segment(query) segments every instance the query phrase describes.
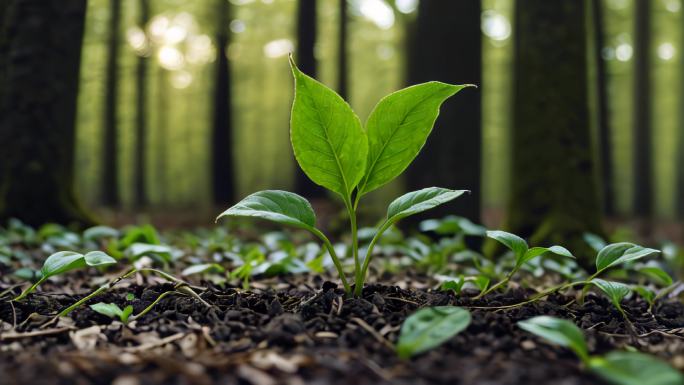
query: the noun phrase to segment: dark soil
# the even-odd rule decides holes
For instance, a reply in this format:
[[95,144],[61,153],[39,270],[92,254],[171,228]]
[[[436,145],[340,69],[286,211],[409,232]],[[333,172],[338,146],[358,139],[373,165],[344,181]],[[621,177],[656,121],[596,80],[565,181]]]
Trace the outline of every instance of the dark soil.
[[[209,284],[200,296],[213,306],[209,308],[192,298],[178,295],[166,297],[149,313],[127,326],[84,307],[73,312],[69,318],[45,325],[57,311],[74,302],[79,296],[47,294],[36,294],[20,304],[0,301],[0,384],[110,384],[121,385],[154,384],[397,384],[497,384],[572,385],[603,384],[600,380],[582,370],[578,361],[568,350],[548,345],[518,328],[515,322],[543,314],[570,319],[585,330],[592,353],[602,353],[629,345],[658,355],[682,369],[684,358],[684,305],[677,302],[659,304],[650,314],[644,302],[632,300],[623,304],[634,326],[633,331],[606,299],[590,294],[582,306],[567,296],[556,295],[536,303],[506,310],[477,309],[519,303],[532,293],[517,288],[476,301],[467,293],[459,297],[449,293],[376,284],[367,287],[361,299],[347,299],[335,284],[304,276],[304,282],[295,284],[277,283],[272,287],[245,291],[234,288],[219,288]],[[397,340],[400,326],[406,317],[421,306],[456,305],[472,308],[472,323],[466,330],[439,348],[409,360],[397,359],[391,347]],[[163,292],[173,289],[170,285],[138,283],[129,287],[122,286],[92,302],[113,302],[123,306],[131,302],[138,313]],[[136,299],[130,302],[125,299],[127,293],[135,293]]]

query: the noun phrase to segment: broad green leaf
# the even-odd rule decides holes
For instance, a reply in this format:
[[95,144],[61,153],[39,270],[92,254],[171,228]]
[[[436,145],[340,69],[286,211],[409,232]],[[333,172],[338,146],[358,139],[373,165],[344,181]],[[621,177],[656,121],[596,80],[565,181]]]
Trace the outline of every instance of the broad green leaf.
[[368,141],[358,118],[351,108],[336,92],[301,72],[290,57],[290,62],[295,81],[295,95],[291,113],[290,134],[295,157],[301,168],[312,181],[333,191],[347,199],[365,174],[368,152]]
[[589,369],[612,385],[680,385],[684,384],[684,376],[678,371],[665,362],[647,354],[636,352],[614,351],[602,357],[592,357],[589,362]]
[[599,251],[596,262],[597,271],[601,271],[613,266],[627,262],[637,260],[655,253],[659,253],[661,251],[655,249],[647,248],[631,243],[623,242],[608,245]]
[[513,252],[515,256],[517,261],[523,258],[525,254],[528,250],[528,246],[525,240],[518,236],[514,234],[508,232],[497,230],[493,230],[486,233],[487,237],[491,238],[499,242],[508,248]]
[[538,316],[522,321],[517,322],[519,327],[552,343],[571,349],[583,362],[587,362],[588,358],[588,350],[584,336],[581,330],[573,323],[567,320],[557,318],[548,316]]
[[638,272],[647,276],[658,283],[667,286],[673,285],[673,280],[671,276],[666,272],[658,267],[652,266],[648,266],[637,269]]
[[48,257],[44,263],[41,271],[43,278],[47,278],[56,275],[72,270],[85,267],[86,265],[83,254],[70,251],[62,251],[53,254]]
[[434,348],[444,343],[460,332],[467,328],[470,323],[471,319],[470,313],[465,309],[459,307],[449,306],[438,306],[436,307],[422,308],[411,315],[406,319],[402,325],[397,346],[397,352],[400,357],[407,358]]
[[186,276],[203,273],[210,272],[216,272],[221,273],[226,270],[220,265],[215,263],[211,263],[209,264],[198,264],[190,266],[184,269],[181,273],[181,275]]
[[437,118],[441,104],[447,99],[469,85],[453,85],[435,81],[412,86],[393,93],[380,100],[371,113],[366,124],[366,130],[368,137],[368,159],[366,172],[359,186],[359,193],[363,195],[380,187],[398,176],[407,168],[423,147],[430,133]]
[[621,309],[621,301],[631,292],[631,288],[627,285],[619,282],[609,281],[597,278],[593,278],[591,282],[593,284],[603,291],[610,299],[616,308]]
[[100,302],[95,304],[90,305],[90,308],[96,312],[102,314],[111,318],[119,318],[122,316],[123,312],[118,305],[111,303],[104,303]]
[[84,257],[85,263],[89,266],[103,266],[117,263],[117,261],[113,258],[107,254],[101,251],[94,251],[87,253]]
[[430,209],[450,201],[464,194],[468,190],[453,190],[435,187],[430,187],[405,194],[396,199],[388,206],[387,217],[388,222],[393,223],[401,219]]
[[516,260],[516,267],[519,267],[538,256],[542,255],[549,252],[558,255],[570,258],[574,258],[574,256],[565,248],[561,246],[557,246],[545,247],[534,247],[529,249],[524,253],[520,259]]
[[309,202],[304,198],[296,194],[289,192],[277,190],[265,190],[249,195],[241,201],[218,216],[217,220],[223,217],[255,217],[304,229],[312,229],[315,225],[316,220],[314,211]]

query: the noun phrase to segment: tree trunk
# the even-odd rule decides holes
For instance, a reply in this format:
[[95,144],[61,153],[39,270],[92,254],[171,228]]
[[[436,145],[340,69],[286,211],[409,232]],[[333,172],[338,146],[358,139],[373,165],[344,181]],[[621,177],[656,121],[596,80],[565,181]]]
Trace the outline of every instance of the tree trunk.
[[217,0],[216,6],[217,18],[216,32],[217,58],[213,104],[212,147],[212,177],[213,199],[215,204],[222,206],[233,202],[234,197],[234,178],[233,161],[232,140],[231,87],[229,62],[226,50],[229,42],[228,25],[230,5],[226,0]]
[[[676,174],[675,209],[676,218],[683,222],[684,222],[684,66],[680,66],[679,103],[679,129],[676,156],[676,165],[675,169]],[[681,23],[680,30],[680,52],[684,52],[684,23]]]
[[338,0],[338,50],[338,79],[337,92],[344,100],[349,101],[348,86],[348,59],[347,55],[348,27],[348,11],[347,0]]
[[[634,172],[633,185],[633,211],[636,216],[648,222],[653,213],[653,191],[651,138],[652,134],[651,123],[651,107],[650,102],[651,98],[650,69],[650,19],[651,15],[650,8],[651,0],[635,0],[634,60],[633,121],[633,168]],[[643,230],[648,231],[649,226],[645,223]]]
[[74,161],[75,123],[79,78],[80,59],[86,6],[85,0],[58,2],[39,0],[3,0],[4,22],[0,26],[0,143],[4,143],[0,172],[0,222],[15,217],[35,226],[48,222],[86,225],[94,223],[77,202],[74,191]]
[[597,118],[599,147],[600,167],[602,202],[604,213],[610,216],[615,214],[614,193],[613,168],[610,121],[608,113],[608,101],[606,75],[606,63],[602,56],[602,50],[605,44],[605,33],[602,0],[591,0],[592,11],[591,16],[594,36],[595,84],[597,107]]
[[[427,215],[432,217],[454,214],[465,216],[474,221],[480,221],[481,171],[481,91],[468,88],[444,103],[433,131],[426,145],[408,170],[406,179],[409,191],[431,186],[472,190],[471,194],[446,207],[430,211]],[[481,84],[481,38],[480,23],[481,5],[479,0],[461,0],[457,1],[420,1],[415,28],[415,44],[409,51],[409,82],[413,84],[435,80],[456,84]]]
[[[317,74],[315,51],[315,44],[317,36],[317,0],[299,0],[297,11],[297,65],[303,72],[310,76],[315,78]],[[311,181],[298,166],[295,172],[295,191],[299,194],[308,198],[320,198],[326,195],[325,189]]]
[[[140,54],[137,59],[136,69],[135,90],[135,132],[136,140],[135,144],[134,165],[133,198],[135,207],[145,207],[149,202],[146,186],[146,179],[147,175],[146,171],[147,137],[147,76],[148,58]],[[149,18],[150,11],[149,6],[149,0],[139,0],[139,16],[138,23],[140,28],[144,31]]]
[[118,169],[118,146],[117,119],[118,75],[119,35],[121,16],[121,0],[110,0],[110,15],[108,27],[107,59],[105,72],[105,88],[103,124],[104,128],[104,139],[102,156],[103,166],[102,176],[103,180],[102,189],[102,204],[111,207],[116,207],[121,203],[118,191],[119,186]]
[[553,244],[564,245],[574,252],[582,266],[591,269],[594,254],[582,239],[583,232],[602,233],[600,223],[600,206],[591,148],[590,120],[587,99],[587,57],[584,1],[572,0],[517,0],[515,5],[514,101],[512,143],[512,176],[508,221],[509,230],[529,239],[531,244],[547,246]]

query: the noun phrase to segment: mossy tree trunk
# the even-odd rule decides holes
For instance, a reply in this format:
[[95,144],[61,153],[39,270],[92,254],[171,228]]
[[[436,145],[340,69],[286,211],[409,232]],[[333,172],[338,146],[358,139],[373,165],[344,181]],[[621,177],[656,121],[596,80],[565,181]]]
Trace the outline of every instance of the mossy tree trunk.
[[75,123],[79,78],[80,59],[86,6],[85,0],[61,2],[38,0],[4,0],[0,7],[5,9],[0,31],[0,141],[4,145],[0,165],[0,224],[13,216],[33,225],[49,222],[87,224],[94,223],[77,202],[74,191],[74,161]]
[[[481,172],[481,90],[466,89],[444,103],[432,133],[425,146],[407,172],[406,182],[409,191],[432,186],[472,190],[471,194],[459,199],[454,204],[433,210],[426,214],[429,218],[453,214],[465,216],[476,222],[480,220]],[[481,84],[481,34],[480,25],[481,5],[479,0],[460,0],[456,1],[420,1],[413,31],[416,37],[413,41],[414,46],[409,49],[408,64],[409,83],[413,84],[436,80],[454,84]]]
[[337,55],[338,69],[337,92],[341,97],[347,101],[349,101],[348,81],[348,59],[347,55],[348,35],[348,9],[347,0],[338,0],[338,50]]
[[595,175],[588,104],[585,2],[573,0],[517,0],[515,12],[514,97],[512,144],[512,182],[507,224],[509,230],[529,239],[532,245],[560,244],[569,248],[585,268],[592,268],[594,254],[581,238],[584,232],[602,233],[600,221],[601,208]]
[[[297,48],[296,55],[298,68],[311,77],[317,78],[317,63],[315,55],[315,44],[317,37],[317,0],[299,0],[297,7]],[[295,189],[297,193],[308,198],[320,198],[326,195],[325,189],[317,185],[310,180],[299,167],[296,167],[295,176]]]
[[101,194],[102,204],[111,207],[116,207],[120,205],[118,166],[118,132],[117,128],[118,106],[118,84],[119,35],[121,20],[121,0],[110,0],[107,49],[107,57],[105,69],[105,90],[103,114],[103,125],[104,129],[102,159],[103,164],[102,175],[102,189]]
[[[147,124],[147,106],[148,88],[147,90],[148,57],[141,55],[137,57],[135,81],[135,139],[136,137],[134,160],[133,195],[134,206],[139,208],[147,205],[149,201],[146,185],[147,172],[146,171],[147,147],[148,143],[147,138],[148,133]],[[138,22],[140,28],[144,31],[149,20],[150,10],[149,0],[138,0],[139,11]]]
[[217,0],[215,10],[217,18],[216,31],[217,57],[215,72],[213,103],[212,146],[212,183],[214,203],[222,206],[233,202],[235,192],[234,181],[232,139],[232,114],[230,65],[227,55],[227,48],[229,40],[228,24],[229,20],[230,4],[227,0]]

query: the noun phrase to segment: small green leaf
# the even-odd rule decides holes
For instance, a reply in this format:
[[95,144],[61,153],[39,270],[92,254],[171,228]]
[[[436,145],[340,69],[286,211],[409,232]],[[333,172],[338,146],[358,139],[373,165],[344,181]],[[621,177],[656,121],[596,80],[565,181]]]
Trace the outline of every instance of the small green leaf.
[[490,278],[484,275],[479,275],[475,277],[472,280],[475,286],[481,291],[485,291],[489,286],[491,281]]
[[606,246],[606,242],[603,238],[598,235],[591,233],[584,233],[583,236],[584,241],[589,244],[589,245],[595,252],[599,252],[600,250]]
[[658,283],[665,286],[669,286],[673,284],[673,280],[671,276],[666,272],[658,267],[652,266],[643,267],[638,269],[638,272],[647,276]]
[[359,119],[348,104],[335,92],[319,82],[301,72],[290,57],[290,62],[295,81],[295,95],[291,114],[290,135],[295,157],[301,168],[312,181],[339,194],[346,200],[365,174],[368,154],[368,141]]
[[656,297],[656,293],[652,290],[646,287],[642,286],[637,286],[632,289],[637,292],[639,296],[640,296],[651,306],[654,302]]
[[570,258],[575,258],[568,250],[561,246],[552,246],[550,247],[534,247],[527,250],[520,259],[516,260],[516,267],[520,268],[519,267],[538,256],[542,255],[548,252],[558,255]]
[[680,385],[684,384],[684,376],[678,371],[665,362],[646,354],[635,352],[614,351],[602,357],[592,357],[589,362],[589,369],[608,382],[614,385]]
[[119,231],[113,228],[106,226],[95,226],[85,230],[83,233],[83,237],[84,239],[93,241],[105,238],[117,238],[119,235]]
[[420,309],[407,318],[402,325],[397,348],[398,355],[403,358],[407,358],[434,348],[444,343],[460,332],[467,328],[470,323],[471,319],[470,313],[465,309],[459,307],[449,306],[439,306]]
[[610,299],[614,306],[620,310],[622,310],[621,305],[621,301],[631,292],[631,288],[629,286],[619,282],[609,281],[597,278],[593,278],[591,282],[593,284],[603,291]]
[[571,349],[584,362],[588,362],[588,349],[582,331],[573,323],[566,320],[548,316],[538,316],[522,321],[517,322],[519,327],[552,343]]
[[266,190],[251,194],[235,205],[222,213],[217,219],[224,217],[254,217],[309,230],[315,227],[316,218],[313,209],[308,201],[304,198],[296,194],[290,192],[277,190]]
[[94,251],[87,253],[84,257],[85,263],[89,266],[93,267],[98,266],[102,266],[114,264],[118,263],[114,258],[101,251]]
[[503,231],[497,230],[493,230],[486,233],[487,237],[491,238],[499,242],[511,250],[514,254],[517,261],[521,260],[525,254],[528,250],[528,246],[525,240],[518,236],[514,234]]
[[479,236],[484,236],[486,233],[486,228],[480,225],[475,224],[467,218],[450,215],[440,219],[430,219],[420,222],[419,226],[421,231],[425,232],[429,231],[433,231],[438,234],[443,235],[450,235],[462,233],[466,235]]
[[120,320],[125,324],[127,323],[130,316],[133,312],[134,309],[132,305],[127,305],[123,310],[120,316]]
[[423,147],[430,133],[437,118],[441,104],[447,99],[469,85],[452,85],[434,81],[412,86],[393,93],[380,100],[371,113],[366,124],[369,145],[367,168],[365,175],[359,185],[359,194],[363,195],[380,187],[398,176],[407,168]]
[[453,290],[456,295],[460,295],[462,288],[466,281],[463,275],[459,276],[457,280],[452,280],[443,282],[441,285],[441,289],[442,291],[446,291],[451,290],[452,292]]
[[627,242],[609,244],[599,251],[596,261],[597,272],[602,271],[610,267],[630,261],[637,260],[655,253],[659,253],[661,251],[655,249],[647,248]]
[[464,194],[468,190],[453,190],[435,187],[430,187],[405,194],[396,199],[389,205],[387,213],[387,222],[394,223],[401,219],[430,209],[450,201]]
[[127,301],[133,301],[135,299],[135,295],[132,293],[127,293],[125,297]]
[[44,279],[72,270],[85,267],[86,263],[83,256],[85,255],[70,251],[62,251],[53,254],[48,257],[44,263],[41,272]]
[[123,312],[118,305],[111,303],[104,303],[100,302],[95,304],[90,305],[90,308],[96,312],[102,314],[111,318],[121,318]]
[[131,259],[136,260],[141,257],[147,255],[153,254],[163,256],[165,260],[171,260],[171,249],[169,246],[153,244],[141,243],[133,243],[127,248],[125,252],[127,256]]
[[216,272],[221,273],[226,270],[220,265],[215,263],[211,263],[209,264],[199,264],[190,266],[184,269],[181,273],[181,275],[186,276],[210,272]]

